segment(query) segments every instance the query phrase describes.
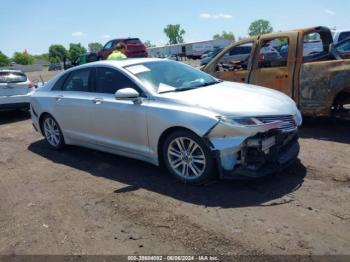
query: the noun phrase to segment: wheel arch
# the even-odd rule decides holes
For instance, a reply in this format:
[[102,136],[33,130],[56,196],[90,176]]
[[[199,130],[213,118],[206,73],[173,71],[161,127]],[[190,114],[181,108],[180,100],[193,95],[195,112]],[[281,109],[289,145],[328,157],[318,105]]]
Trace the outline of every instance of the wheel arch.
[[42,133],[43,136],[44,134],[43,129],[42,122],[45,116],[49,116],[53,118],[56,122],[59,125],[55,117],[51,114],[47,112],[42,112],[40,116],[39,117],[39,121],[38,121],[41,133]]
[[181,126],[172,126],[174,127],[170,127],[163,131],[159,138],[157,148],[157,152],[159,164],[160,166],[164,166],[164,160],[163,156],[162,151],[163,146],[166,139],[169,135],[177,131],[181,131],[181,130],[189,132],[201,138],[203,138],[202,137],[192,130],[188,128]]

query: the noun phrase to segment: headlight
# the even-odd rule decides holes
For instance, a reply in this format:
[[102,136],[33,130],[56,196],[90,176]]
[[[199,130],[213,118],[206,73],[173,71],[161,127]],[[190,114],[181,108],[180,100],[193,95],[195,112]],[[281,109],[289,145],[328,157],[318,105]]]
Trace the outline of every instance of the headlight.
[[232,125],[250,126],[252,126],[262,124],[258,119],[250,117],[234,118],[230,118],[221,116],[217,118],[224,123]]

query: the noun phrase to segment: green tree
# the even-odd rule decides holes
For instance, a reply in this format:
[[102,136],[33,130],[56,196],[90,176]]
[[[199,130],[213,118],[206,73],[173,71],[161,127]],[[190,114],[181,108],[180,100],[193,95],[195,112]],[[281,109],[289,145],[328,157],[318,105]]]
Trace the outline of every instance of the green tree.
[[251,24],[248,31],[249,36],[256,36],[273,32],[273,28],[268,20],[260,19],[251,23]]
[[186,33],[184,29],[181,28],[180,24],[170,24],[166,26],[163,31],[168,38],[169,40],[169,44],[175,44],[182,43],[184,42],[183,35]]
[[215,34],[213,37],[214,40],[223,39],[225,39],[230,40],[234,42],[235,41],[235,37],[233,33],[231,32],[222,31],[222,34]]
[[42,53],[44,54],[37,55],[33,55],[34,59],[38,60],[49,61],[50,61],[49,56],[49,54],[47,53]]
[[10,61],[8,57],[0,51],[0,67],[4,67],[9,65],[10,63]]
[[80,43],[76,44],[74,43],[70,43],[68,53],[68,57],[72,62],[76,60],[80,55],[84,54],[88,53],[87,52],[86,48],[81,45]]
[[49,48],[49,61],[52,63],[58,63],[62,61],[63,61],[64,57],[68,56],[67,55],[67,51],[64,46],[56,44],[55,45],[51,45]]
[[23,65],[28,65],[33,63],[34,59],[34,57],[29,54],[25,53],[17,52],[15,52],[13,57],[12,59],[15,63]]
[[96,53],[100,51],[103,47],[103,45],[101,43],[97,42],[92,42],[94,43],[89,43],[88,46],[89,52],[94,53]]
[[151,40],[146,40],[144,43],[144,44],[146,47],[147,48],[155,47],[157,46],[153,44],[149,41]]

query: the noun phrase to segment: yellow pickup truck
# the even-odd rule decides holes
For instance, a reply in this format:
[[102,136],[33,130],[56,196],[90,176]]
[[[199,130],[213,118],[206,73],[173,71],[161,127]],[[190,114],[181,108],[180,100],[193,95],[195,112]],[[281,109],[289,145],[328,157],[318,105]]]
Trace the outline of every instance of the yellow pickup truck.
[[273,33],[245,39],[234,43],[221,52],[208,64],[202,70],[216,77],[227,81],[242,82],[263,86],[281,91],[294,99],[304,116],[327,117],[334,115],[341,117],[350,118],[350,111],[348,105],[350,105],[350,59],[343,59],[333,44],[331,31],[325,27],[313,27],[315,28],[300,29],[284,32]]

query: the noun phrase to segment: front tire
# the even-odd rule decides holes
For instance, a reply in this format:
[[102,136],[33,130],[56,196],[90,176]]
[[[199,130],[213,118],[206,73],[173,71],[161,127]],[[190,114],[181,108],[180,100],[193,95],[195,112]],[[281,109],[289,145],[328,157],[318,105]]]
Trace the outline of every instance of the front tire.
[[58,124],[55,119],[51,116],[49,115],[45,115],[42,121],[42,130],[45,138],[47,142],[52,148],[57,150],[63,148],[65,145],[64,138],[61,130]]
[[169,172],[181,181],[187,184],[203,184],[214,178],[213,170],[214,160],[211,151],[201,138],[191,132],[184,130],[179,130],[169,135],[166,139],[164,143],[162,152],[165,165]]

